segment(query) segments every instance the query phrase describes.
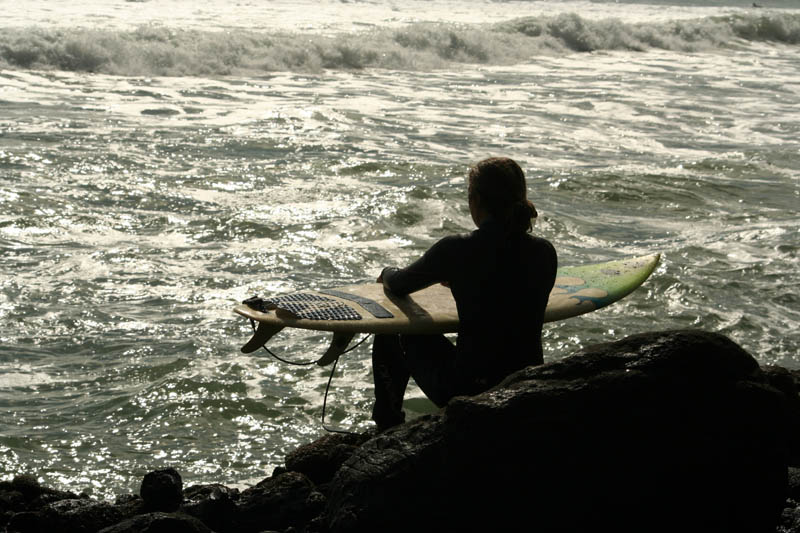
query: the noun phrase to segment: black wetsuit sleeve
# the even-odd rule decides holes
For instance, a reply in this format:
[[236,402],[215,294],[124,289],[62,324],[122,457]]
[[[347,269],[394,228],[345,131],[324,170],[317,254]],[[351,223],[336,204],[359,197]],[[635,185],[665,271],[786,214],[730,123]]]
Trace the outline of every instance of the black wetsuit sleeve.
[[458,238],[446,237],[435,244],[420,258],[406,268],[400,269],[393,267],[385,267],[381,275],[384,287],[395,294],[403,296],[443,281],[449,281],[446,277],[449,266],[449,262],[455,258],[454,250],[449,250]]

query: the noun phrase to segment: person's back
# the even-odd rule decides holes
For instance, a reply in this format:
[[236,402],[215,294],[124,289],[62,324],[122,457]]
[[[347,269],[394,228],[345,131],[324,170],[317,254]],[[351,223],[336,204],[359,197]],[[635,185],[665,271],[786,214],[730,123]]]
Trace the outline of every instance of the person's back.
[[480,380],[477,389],[493,385],[512,372],[529,365],[541,364],[543,360],[541,337],[544,312],[556,275],[557,261],[555,250],[548,241],[525,233],[506,240],[499,233],[503,230],[490,219],[470,236],[471,244],[468,256],[462,258],[463,268],[451,279],[450,286],[458,307],[459,325],[457,348],[458,360],[466,375],[471,374]]
[[479,393],[496,384],[512,372],[529,365],[542,363],[541,333],[545,307],[556,277],[557,257],[554,247],[544,239],[531,236],[531,220],[537,216],[534,206],[527,200],[524,176],[516,162],[506,158],[492,158],[480,162],[469,171],[469,202],[471,215],[478,229],[467,235],[445,237],[432,246],[420,259],[404,269],[385,268],[378,280],[390,291],[402,296],[438,282],[449,285],[455,299],[459,318],[459,330],[456,348],[443,336],[428,335],[376,336],[373,346],[373,366],[376,400],[372,416],[379,426],[387,427],[402,421],[402,397],[409,374],[437,405],[445,405],[453,395]]
[[556,276],[557,260],[555,251],[549,241],[523,233],[507,237],[502,226],[492,219],[487,219],[471,234],[447,237],[439,241],[417,262],[402,271],[387,272],[384,282],[389,290],[398,294],[407,294],[437,281],[446,283],[450,288],[456,302],[459,319],[456,363],[463,386],[473,391],[495,384],[508,374],[525,366],[542,363],[541,335],[544,311]]

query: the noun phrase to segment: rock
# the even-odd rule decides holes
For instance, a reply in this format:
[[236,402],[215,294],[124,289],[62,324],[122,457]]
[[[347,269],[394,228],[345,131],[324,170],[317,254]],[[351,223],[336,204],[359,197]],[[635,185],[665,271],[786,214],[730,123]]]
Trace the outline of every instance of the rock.
[[38,510],[18,513],[13,515],[6,527],[7,533],[39,533],[48,531],[62,533],[90,533],[116,523],[125,518],[122,512],[114,506],[108,503],[81,498],[61,500],[47,505]]
[[325,498],[305,475],[295,472],[287,472],[266,479],[257,485],[242,492],[236,506],[236,531],[247,532],[258,532],[266,530],[285,530],[290,527],[302,526],[310,522],[321,513],[325,505]]
[[[442,429],[443,415],[436,414],[424,416],[380,434],[363,445],[343,465],[330,484],[327,512],[329,525],[332,531],[400,531],[405,527],[407,531],[423,531],[426,524],[444,531],[459,530],[454,522],[452,530],[446,527],[446,516],[436,516],[437,508],[436,502],[441,500],[441,495],[451,490],[445,478],[446,451]],[[398,516],[402,525],[393,523]],[[449,511],[441,507],[443,514]]]
[[796,533],[800,532],[800,508],[792,501],[792,505],[785,508],[782,513],[780,524],[775,533]]
[[239,498],[239,491],[219,484],[192,486],[184,491],[185,502],[180,508],[182,512],[198,519],[216,532],[236,531],[233,527],[237,511],[236,502]]
[[172,513],[154,512],[137,516],[100,530],[98,533],[214,533],[210,529],[199,520],[193,517],[179,513]]
[[787,496],[795,501],[800,502],[800,469],[795,467],[790,467],[788,470],[788,487]]
[[6,531],[6,526],[9,521],[13,517],[14,513],[9,511],[0,511],[0,531]]
[[787,423],[790,425],[785,429],[791,438],[789,448],[790,455],[789,460],[789,464],[795,467],[800,467],[800,371],[794,370],[789,370],[781,367],[771,366],[767,366],[761,368],[769,384],[784,393],[787,400],[787,407],[789,414]]
[[699,331],[673,331],[632,336],[618,342],[592,346],[560,361],[522,370],[483,395],[454,398],[444,411],[397,427],[368,441],[347,459],[331,481],[325,515],[332,532],[380,531],[387,532],[435,530],[558,531],[741,532],[776,531],[785,502],[787,474],[793,443],[798,442],[792,403],[797,400],[771,384],[779,379],[762,370],[751,356],[724,336]]
[[24,510],[27,504],[27,502],[23,494],[14,490],[2,490],[0,493],[0,511],[6,512],[9,511],[18,512]]
[[178,509],[183,500],[183,493],[182,480],[178,472],[174,468],[169,468],[164,470],[153,471],[145,475],[141,484],[140,493],[147,509],[154,511],[159,511],[170,512]]
[[84,499],[88,499],[88,497],[84,492],[79,495],[72,492],[58,490],[47,487],[42,487],[41,491],[37,497],[29,504],[29,507],[34,508],[39,508],[49,504],[64,500]]
[[149,511],[143,499],[139,495],[131,494],[126,494],[124,495],[118,495],[114,503],[114,506],[121,514],[125,519],[132,517],[136,515],[143,514]]
[[11,483],[11,489],[21,493],[24,498],[28,501],[31,501],[41,494],[42,488],[35,476],[28,474],[23,474],[14,477]]
[[335,473],[347,458],[362,444],[367,440],[367,436],[356,434],[344,434],[336,433],[327,435],[311,443],[301,446],[288,454],[285,460],[286,471],[300,472],[306,476],[314,483],[318,485],[324,484],[330,481]]
[[[0,529],[4,529],[10,522],[14,528],[28,527],[24,523],[40,523],[42,518],[40,510],[49,504],[66,499],[78,499],[79,497],[73,493],[46,488],[41,486],[35,476],[29,475],[19,475],[9,482],[0,482]],[[29,513],[17,518],[13,518],[19,513]]]

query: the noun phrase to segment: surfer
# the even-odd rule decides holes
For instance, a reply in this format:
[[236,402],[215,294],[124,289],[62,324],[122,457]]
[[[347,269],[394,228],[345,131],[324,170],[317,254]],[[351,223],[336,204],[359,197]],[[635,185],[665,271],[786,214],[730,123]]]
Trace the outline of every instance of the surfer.
[[541,335],[545,308],[556,277],[557,255],[550,241],[530,235],[537,211],[527,197],[524,173],[517,163],[508,158],[488,158],[471,167],[468,176],[468,198],[470,213],[478,229],[469,234],[448,236],[435,243],[419,260],[404,268],[385,267],[378,279],[389,292],[403,296],[440,282],[452,290],[459,318],[458,337],[455,345],[443,335],[380,334],[375,336],[372,355],[375,396],[372,417],[380,431],[405,421],[402,403],[409,377],[413,377],[420,388],[437,406],[442,407],[455,395],[474,395],[489,389],[515,370],[543,362]]

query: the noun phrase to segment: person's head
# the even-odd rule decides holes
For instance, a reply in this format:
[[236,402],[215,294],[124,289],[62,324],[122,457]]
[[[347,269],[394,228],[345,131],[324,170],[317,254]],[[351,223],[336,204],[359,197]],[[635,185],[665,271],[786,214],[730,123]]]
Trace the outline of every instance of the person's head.
[[488,216],[502,223],[509,233],[523,233],[532,231],[532,220],[538,216],[535,206],[528,200],[524,174],[518,164],[510,158],[494,157],[480,161],[470,168],[468,176],[468,195],[471,214],[477,226]]

